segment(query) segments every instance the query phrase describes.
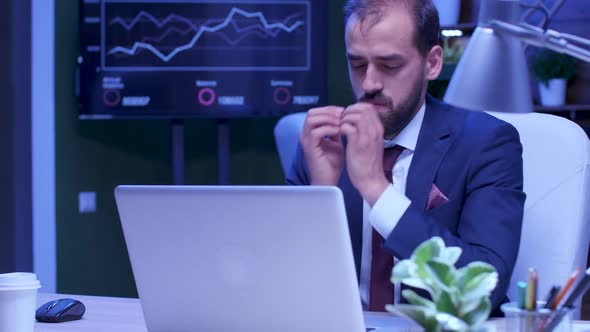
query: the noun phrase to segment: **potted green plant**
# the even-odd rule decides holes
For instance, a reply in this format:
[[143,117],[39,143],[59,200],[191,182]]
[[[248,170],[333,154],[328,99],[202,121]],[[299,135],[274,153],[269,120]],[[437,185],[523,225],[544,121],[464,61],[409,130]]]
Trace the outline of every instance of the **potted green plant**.
[[402,260],[394,266],[391,282],[400,282],[406,285],[424,290],[430,294],[430,298],[425,298],[410,289],[404,289],[401,294],[410,304],[391,305],[385,306],[388,311],[411,318],[423,327],[427,332],[434,331],[487,331],[491,328],[485,324],[491,310],[491,302],[489,298],[498,281],[498,274],[492,265],[482,262],[473,262],[464,267],[457,269],[455,265],[461,253],[461,249],[457,247],[446,247],[441,237],[434,237],[417,247],[409,259]]
[[440,80],[450,80],[459,61],[464,51],[464,47],[459,41],[455,40],[452,44],[449,37],[443,37],[443,67],[441,72],[438,78]]
[[450,80],[455,70],[464,50],[464,47],[462,42],[458,40],[449,40],[454,37],[444,36],[442,40],[443,42],[443,67],[437,79],[429,82],[428,89],[429,94],[438,99],[443,99]]
[[551,50],[543,49],[532,56],[530,62],[531,70],[539,82],[539,89],[541,104],[545,106],[554,106],[563,105],[565,100],[567,81],[575,74],[576,68],[576,60],[565,54],[561,54]]

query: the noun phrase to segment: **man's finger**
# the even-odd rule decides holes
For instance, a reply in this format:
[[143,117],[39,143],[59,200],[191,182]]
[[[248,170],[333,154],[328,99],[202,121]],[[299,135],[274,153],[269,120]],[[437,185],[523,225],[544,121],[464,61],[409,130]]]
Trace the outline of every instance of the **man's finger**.
[[338,126],[323,126],[314,129],[311,131],[309,136],[313,139],[314,142],[318,142],[323,139],[327,137],[335,137],[340,135],[341,133],[341,128]]
[[340,124],[340,117],[335,116],[328,114],[318,114],[316,115],[308,116],[305,121],[304,125],[309,129],[313,129],[318,127],[327,125],[330,126],[339,126]]
[[343,112],[344,108],[339,106],[325,106],[327,107],[323,107],[311,109],[307,112],[308,117],[309,116],[321,114],[330,114],[337,117],[341,117],[341,113]]
[[355,141],[358,137],[359,136],[359,132],[358,128],[354,125],[350,123],[346,122],[348,123],[343,123],[341,127],[340,127],[342,135],[346,136],[349,142]]
[[362,120],[363,114],[359,113],[355,113],[349,112],[351,113],[344,112],[341,120],[341,124],[347,123],[356,126],[360,125],[359,124]]
[[348,123],[356,127],[363,134],[372,135],[378,135],[382,130],[382,124],[380,119],[377,114],[372,114],[371,110],[366,110],[358,111],[358,109],[354,109],[349,112],[348,109],[344,114],[342,119],[341,124]]

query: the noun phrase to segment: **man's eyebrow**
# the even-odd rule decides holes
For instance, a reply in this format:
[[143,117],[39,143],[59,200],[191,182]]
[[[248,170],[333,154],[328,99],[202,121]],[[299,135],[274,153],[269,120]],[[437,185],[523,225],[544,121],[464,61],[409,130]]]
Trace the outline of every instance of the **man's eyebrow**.
[[[395,54],[381,55],[383,56],[376,56],[375,58],[380,61],[397,61],[405,59],[402,55],[393,53]],[[347,58],[351,61],[365,60],[365,57],[358,55],[350,53],[347,53]]]
[[403,60],[404,58],[402,55],[398,54],[388,54],[390,55],[377,56],[376,59],[382,61],[394,61]]
[[356,55],[351,53],[347,53],[347,57],[348,59],[353,61],[358,60],[364,60],[364,57],[360,56],[361,55]]

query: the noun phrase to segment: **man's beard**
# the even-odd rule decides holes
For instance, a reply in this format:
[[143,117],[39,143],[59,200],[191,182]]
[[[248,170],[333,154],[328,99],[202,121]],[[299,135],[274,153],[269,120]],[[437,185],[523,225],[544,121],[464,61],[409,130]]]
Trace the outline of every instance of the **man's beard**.
[[365,102],[380,105],[387,108],[387,112],[383,113],[379,113],[380,118],[384,127],[384,138],[388,140],[392,139],[400,133],[407,125],[418,111],[419,108],[422,101],[423,83],[419,78],[413,85],[410,94],[407,99],[400,101],[399,105],[394,105],[392,99],[384,95],[380,92],[373,94],[364,94],[359,98],[359,102]]

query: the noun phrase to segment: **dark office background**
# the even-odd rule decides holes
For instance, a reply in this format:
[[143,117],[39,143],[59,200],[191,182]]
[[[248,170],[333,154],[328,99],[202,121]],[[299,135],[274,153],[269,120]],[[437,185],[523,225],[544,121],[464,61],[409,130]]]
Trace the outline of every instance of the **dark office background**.
[[[119,184],[170,184],[172,180],[170,123],[162,120],[126,121],[78,121],[78,107],[74,92],[75,65],[78,54],[78,0],[55,0],[55,87],[56,207],[58,292],[115,296],[136,296],[135,288],[113,196],[113,188]],[[0,1],[0,39],[10,46],[0,53],[0,194],[0,272],[19,269],[30,270],[32,265],[31,240],[30,145],[30,70],[29,66],[30,42],[30,0]],[[231,183],[236,184],[281,184],[283,177],[272,134],[277,118],[260,119],[237,119],[231,121]],[[217,136],[215,120],[186,120],[186,184],[215,184],[217,180]],[[329,0],[329,7],[326,69],[328,80],[328,99],[331,104],[345,105],[352,102],[345,61],[341,7],[345,0]],[[550,27],[590,38],[590,9],[586,0],[569,0]],[[570,85],[568,102],[590,104],[590,66],[581,65],[578,77]],[[97,213],[82,214],[78,213],[78,192],[93,191],[97,193]],[[473,20],[477,0],[464,1],[462,21]]]
[[[135,288],[113,196],[113,188],[119,184],[170,184],[172,180],[170,121],[132,121],[81,121],[77,119],[78,107],[73,94],[75,65],[78,54],[78,1],[56,1],[56,134],[57,230],[58,292],[123,296],[136,296]],[[278,118],[260,118],[256,119],[236,119],[230,121],[231,159],[231,184],[283,184],[283,176],[273,137],[273,128]],[[215,184],[217,180],[217,131],[215,119],[185,121],[186,146],[185,183],[190,184]],[[341,1],[329,1],[328,58],[326,70],[329,77],[329,98],[332,103],[344,104],[350,102],[350,88],[340,83],[348,81],[342,34]],[[78,193],[82,191],[95,191],[97,195],[97,213],[78,214]]]
[[31,98],[30,37],[30,0],[24,1],[0,1],[0,41],[5,45],[0,53],[0,273],[17,270],[30,271],[33,267],[32,238],[31,146]]

